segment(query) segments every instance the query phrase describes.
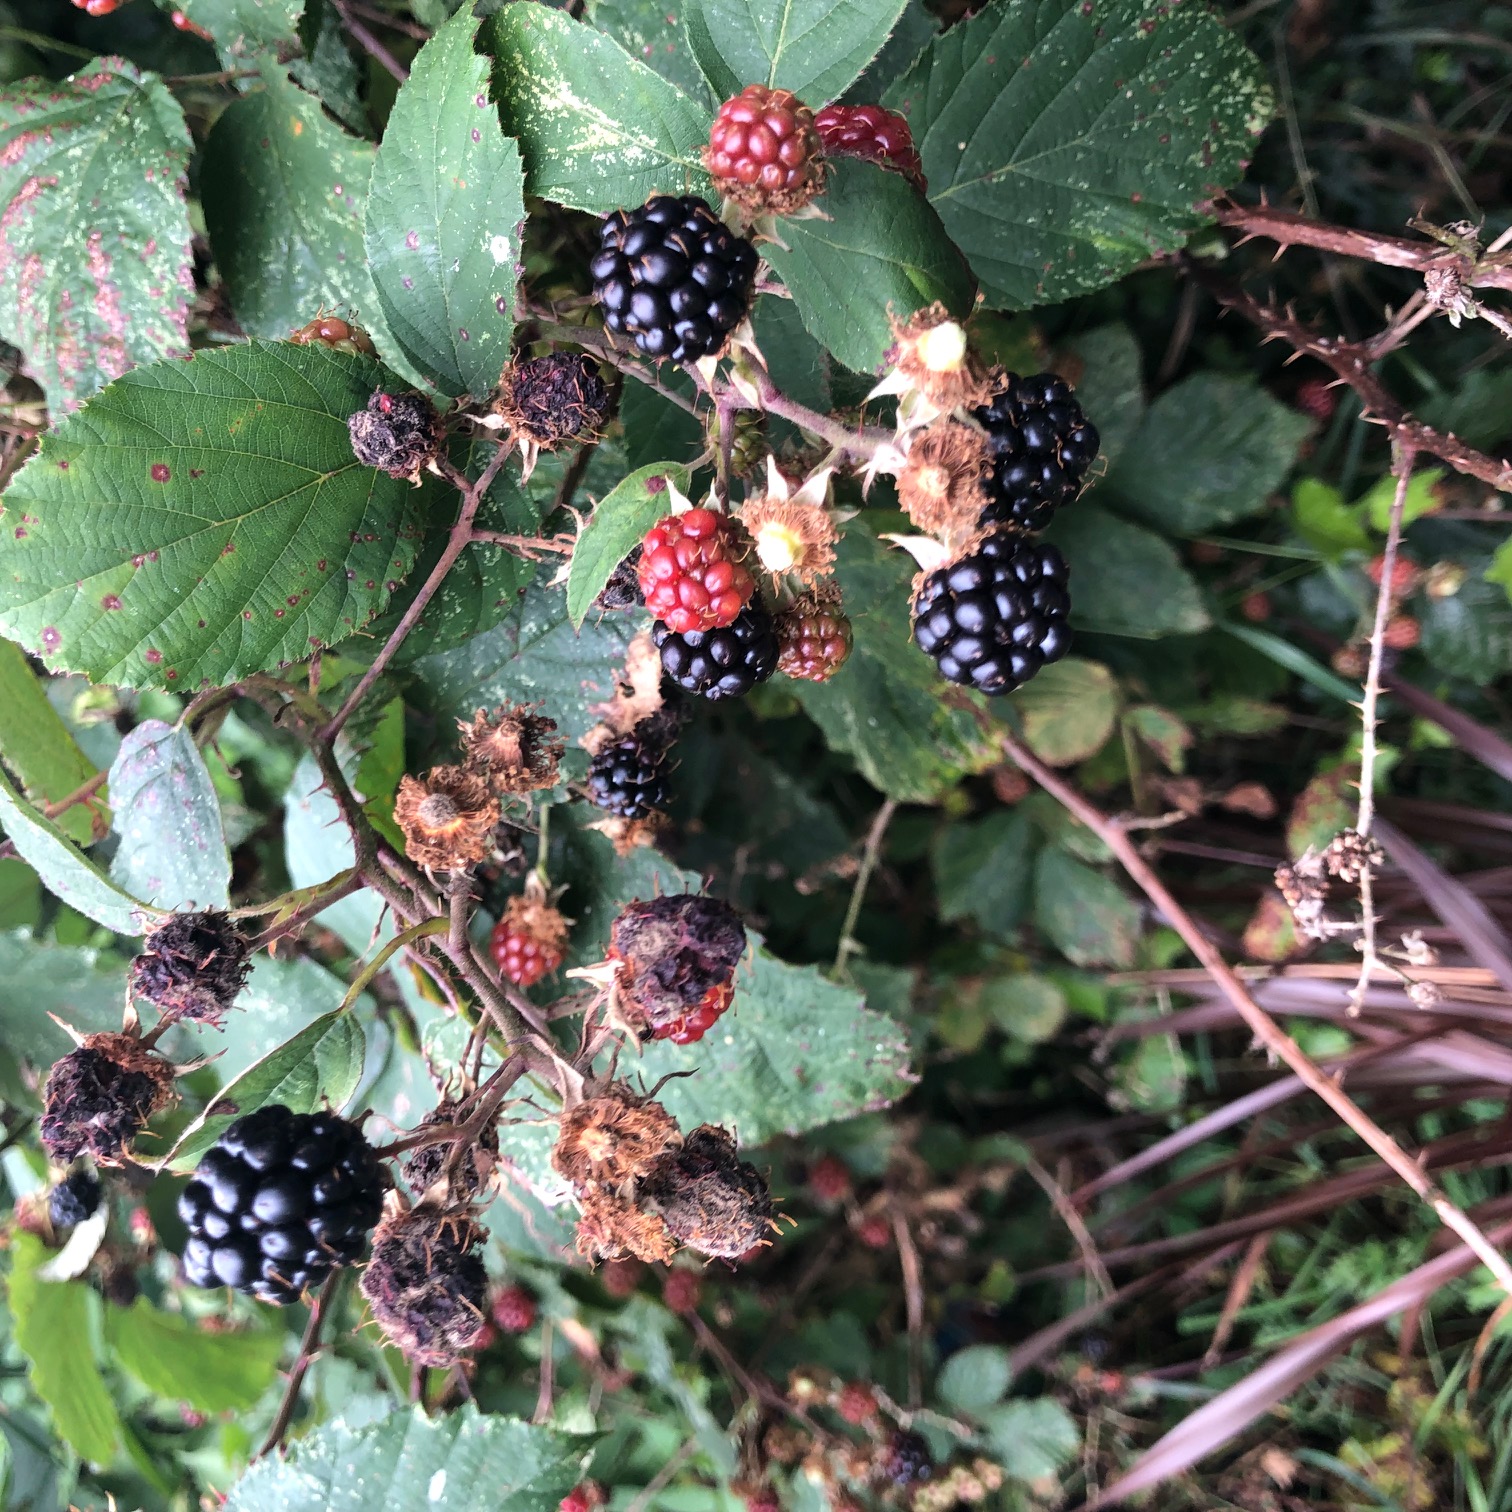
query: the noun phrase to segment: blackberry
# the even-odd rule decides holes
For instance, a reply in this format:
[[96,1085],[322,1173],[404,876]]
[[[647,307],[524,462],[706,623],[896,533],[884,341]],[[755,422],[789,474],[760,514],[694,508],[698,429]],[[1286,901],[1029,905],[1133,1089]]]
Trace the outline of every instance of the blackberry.
[[251,944],[225,913],[214,911],[169,914],[149,931],[143,953],[132,959],[128,987],[133,996],[153,1003],[166,1018],[178,1018],[219,1028],[246,981],[250,968]]
[[639,351],[652,358],[690,364],[722,350],[729,335],[747,314],[758,258],[751,241],[733,234],[702,198],[656,195],[638,210],[613,212],[601,227],[601,250],[591,263],[595,297],[603,309],[606,326],[613,333],[632,336]]
[[1064,380],[1048,372],[1025,378],[1009,373],[1005,390],[972,413],[986,430],[992,462],[988,487],[992,498],[979,519],[982,525],[1012,525],[1031,532],[1045,528],[1058,508],[1074,499],[1099,449],[1099,436]]
[[660,654],[663,671],[682,690],[712,700],[746,696],[756,684],[768,680],[776,670],[779,656],[778,638],[772,615],[760,601],[754,598],[727,627],[679,634],[658,622],[651,632]]
[[991,696],[1007,694],[1033,676],[1045,664],[1060,659],[1069,648],[1067,564],[1055,546],[1028,541],[1007,531],[986,535],[969,553],[927,575],[913,602],[915,642],[935,660],[942,676]]
[[642,819],[664,806],[667,800],[665,777],[667,750],[645,741],[638,726],[635,731],[605,747],[590,762],[586,782],[589,800],[598,808],[623,819]]
[[739,1158],[735,1139],[720,1126],[704,1125],[689,1133],[681,1147],[668,1152],[644,1181],[644,1195],[679,1241],[702,1254],[733,1260],[763,1242],[774,1227],[772,1198],[766,1182],[754,1165]]
[[92,1217],[98,1208],[101,1196],[101,1185],[98,1179],[88,1172],[80,1170],[67,1176],[52,1190],[49,1199],[49,1217],[55,1228],[62,1229],[74,1227]]
[[191,1284],[202,1287],[226,1285],[266,1302],[287,1305],[326,1279],[334,1268],[357,1261],[380,1214],[385,1177],[375,1155],[355,1125],[331,1113],[295,1114],[282,1105],[269,1105],[234,1122],[206,1154],[179,1200],[179,1213],[190,1233],[183,1252],[184,1273]]
[[893,1433],[881,1451],[877,1463],[880,1474],[894,1485],[901,1488],[929,1479],[933,1472],[933,1460],[926,1440],[917,1432],[900,1430]]

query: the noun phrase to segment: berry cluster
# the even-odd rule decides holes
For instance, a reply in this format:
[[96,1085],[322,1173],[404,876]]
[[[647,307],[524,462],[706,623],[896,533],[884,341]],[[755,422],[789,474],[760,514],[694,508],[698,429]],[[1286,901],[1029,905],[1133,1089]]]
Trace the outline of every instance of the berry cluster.
[[294,1302],[339,1266],[357,1261],[380,1215],[384,1176],[376,1156],[355,1125],[330,1113],[299,1115],[276,1103],[236,1120],[206,1154],[179,1199],[179,1213],[190,1234],[183,1250],[184,1273],[191,1284],[202,1287],[229,1286],[263,1301],[284,1305]]
[[1075,498],[1099,450],[1100,438],[1064,380],[1051,372],[1026,377],[1008,373],[1003,390],[973,414],[985,431],[992,461],[989,485],[991,500],[981,515],[981,525],[1011,525],[1028,532],[1046,528],[1057,509]]

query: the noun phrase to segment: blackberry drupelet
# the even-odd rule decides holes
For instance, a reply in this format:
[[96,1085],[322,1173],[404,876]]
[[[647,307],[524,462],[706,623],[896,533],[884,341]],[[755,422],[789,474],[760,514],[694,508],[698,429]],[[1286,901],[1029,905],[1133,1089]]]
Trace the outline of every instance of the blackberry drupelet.
[[649,357],[689,364],[722,350],[730,333],[747,314],[758,258],[750,240],[734,235],[702,198],[656,195],[638,210],[618,211],[608,217],[601,230],[601,250],[590,265],[595,293],[610,332],[632,336],[638,349]]
[[1067,565],[1055,546],[1032,542],[1008,531],[986,535],[969,553],[927,575],[913,602],[914,638],[919,647],[936,660],[941,676],[989,695],[1007,694],[1033,676],[1044,664],[1058,660],[1069,648]]
[[306,1289],[322,1283],[334,1268],[357,1261],[380,1215],[385,1173],[355,1124],[329,1113],[295,1114],[282,1105],[269,1105],[234,1122],[205,1156],[179,1200],[179,1212],[190,1233],[183,1252],[184,1273],[191,1284],[202,1287],[229,1286],[263,1301],[284,1305],[297,1301]]
[[756,684],[770,679],[777,667],[779,647],[775,624],[769,610],[757,599],[751,600],[730,625],[718,629],[677,634],[658,622],[652,632],[665,675],[684,691],[712,700],[746,696]]
[[1009,374],[1005,390],[973,414],[986,430],[992,470],[987,484],[992,498],[979,519],[982,526],[1011,525],[1030,532],[1045,528],[1058,508],[1075,498],[1099,449],[1099,436],[1064,380],[1048,372],[1026,377]]

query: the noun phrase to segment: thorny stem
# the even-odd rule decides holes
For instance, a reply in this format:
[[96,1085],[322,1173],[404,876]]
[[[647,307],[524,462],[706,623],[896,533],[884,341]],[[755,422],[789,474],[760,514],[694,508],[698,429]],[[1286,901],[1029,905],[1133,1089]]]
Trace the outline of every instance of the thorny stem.
[[443,460],[437,464],[443,473],[462,493],[462,507],[441,556],[381,651],[332,719],[318,733],[319,742],[327,744],[332,742],[418,622],[452,567],[473,538],[473,525],[484,498],[512,448],[501,443],[477,480],[469,481]]
[[1257,1002],[1229,963],[1159,878],[1121,826],[1095,806],[1010,733],[993,726],[1007,756],[1107,845],[1123,867],[1224,993],[1267,1052],[1277,1057],[1394,1171],[1476,1255],[1508,1295],[1512,1295],[1512,1266],[1475,1223],[1440,1191],[1415,1160],[1344,1092],[1338,1081],[1321,1070]]
[[[1374,777],[1377,754],[1378,709],[1385,634],[1393,600],[1393,577],[1400,542],[1404,507],[1416,455],[1409,446],[1397,446],[1394,459],[1397,484],[1391,508],[1370,640],[1370,653],[1361,706],[1362,733],[1359,796],[1356,830],[1362,841],[1369,841],[1374,817]],[[1367,854],[1361,861],[1359,888],[1362,916],[1359,946],[1362,954],[1359,978],[1349,996],[1351,1013],[1358,1014],[1379,961],[1376,950],[1376,914],[1373,901],[1373,868]]]
[[865,895],[879,858],[880,850],[887,829],[898,807],[896,800],[888,799],[880,807],[867,834],[860,863],[847,910],[842,925],[836,955],[831,974],[838,978],[844,973],[849,956],[859,948],[853,933],[859,918]]
[[312,1306],[294,1365],[289,1374],[287,1385],[269,1432],[253,1460],[262,1459],[280,1444],[292,1421],[304,1379],[316,1353],[319,1335],[326,1311],[343,1276],[343,1272],[339,1267],[330,1274]]
[[397,81],[402,84],[409,78],[408,71],[359,19],[352,14],[345,0],[330,0],[343,25],[357,43]]

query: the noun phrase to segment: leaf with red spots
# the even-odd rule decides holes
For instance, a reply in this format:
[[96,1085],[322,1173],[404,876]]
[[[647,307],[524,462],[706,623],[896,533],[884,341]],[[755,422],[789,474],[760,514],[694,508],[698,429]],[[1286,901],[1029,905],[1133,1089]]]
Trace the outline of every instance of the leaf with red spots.
[[[184,692],[295,663],[363,628],[412,567],[431,492],[356,463],[346,419],[393,378],[372,359],[315,346],[257,342],[199,353],[191,362],[164,362],[129,372],[60,425],[10,483],[0,522],[0,629],[55,667],[81,672],[98,681]],[[25,535],[8,527],[25,518]]]
[[948,231],[967,255],[991,305],[1016,309],[1061,300],[1108,284],[1153,253],[1176,249],[1202,220],[1202,205],[1238,177],[1271,113],[1271,98],[1254,55],[1203,6],[1160,0],[998,0],[972,19],[943,32],[888,91],[885,103],[906,113],[924,163],[931,199]]
[[447,394],[485,398],[496,385],[511,345],[517,273],[523,265],[524,179],[517,144],[504,136],[488,90],[489,62],[472,51],[478,24],[466,6],[423,47],[396,99],[373,172],[366,218],[366,255],[388,325],[409,358]]
[[30,79],[0,93],[0,333],[23,351],[27,371],[42,387],[54,412],[70,410],[137,363],[187,354],[186,319],[193,288],[185,178],[191,143],[181,110],[162,82],[117,59],[102,59],[59,84]]

